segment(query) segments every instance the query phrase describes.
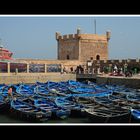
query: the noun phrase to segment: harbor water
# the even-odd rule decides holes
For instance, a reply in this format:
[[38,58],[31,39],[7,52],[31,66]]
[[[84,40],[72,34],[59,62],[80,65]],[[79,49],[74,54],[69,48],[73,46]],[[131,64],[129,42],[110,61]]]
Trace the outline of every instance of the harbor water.
[[[79,123],[77,124],[82,123],[90,123],[90,120],[88,118],[82,117],[77,117],[79,118],[75,117],[71,117],[61,120],[62,119],[56,120],[51,119],[44,122],[41,122],[42,125],[42,123],[45,124],[49,124],[53,123],[51,124],[57,123],[55,124],[60,123],[65,123],[65,124],[69,123],[67,124],[72,123]],[[14,117],[16,116],[11,116],[11,114],[9,113],[0,113],[0,124],[8,124],[6,123],[10,124],[14,123],[15,125],[15,123],[20,124],[21,122],[21,124],[25,123],[27,124],[32,122],[29,122],[29,121],[18,118]]]

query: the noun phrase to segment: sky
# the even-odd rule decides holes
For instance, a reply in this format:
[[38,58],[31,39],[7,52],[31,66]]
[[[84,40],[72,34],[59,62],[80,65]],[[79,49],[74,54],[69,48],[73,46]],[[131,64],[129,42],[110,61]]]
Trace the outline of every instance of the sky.
[[111,38],[108,45],[109,53],[109,59],[133,59],[140,58],[140,16],[130,15],[113,15],[73,15],[17,15],[0,15],[0,34],[1,44],[6,48],[13,52],[13,58],[22,58],[45,59],[57,59],[57,42],[55,38],[55,32],[59,32],[63,35],[68,34],[76,34],[77,27],[81,29],[81,33],[85,33],[94,34],[95,30],[94,22],[96,19],[96,33],[100,35],[105,34],[107,30],[111,31]]

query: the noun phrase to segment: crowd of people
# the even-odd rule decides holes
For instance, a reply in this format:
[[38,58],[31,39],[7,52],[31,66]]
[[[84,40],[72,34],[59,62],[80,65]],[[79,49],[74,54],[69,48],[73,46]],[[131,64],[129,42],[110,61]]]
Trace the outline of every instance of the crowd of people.
[[122,69],[124,68],[119,68],[115,65],[113,69],[113,72],[109,75],[112,76],[119,76],[132,77],[133,75],[133,71],[127,68]]
[[132,77],[133,75],[137,73],[135,69],[133,70],[127,66],[128,67],[124,66],[126,67],[119,67],[116,65],[112,66],[109,70],[109,67],[106,67],[102,69],[98,68],[96,69],[92,67],[84,69],[86,68],[82,65],[78,65],[75,69],[75,67],[71,67],[69,68],[63,67],[62,71],[61,69],[61,74],[66,73],[71,73],[76,74],[74,73],[79,74],[86,74],[84,73],[89,74],[95,74],[93,73],[102,74],[109,74],[111,76],[119,76]]
[[65,67],[64,66],[61,70],[61,74],[70,73],[83,74],[84,73],[84,69],[83,66],[79,65],[78,65],[75,70],[73,69],[75,68],[71,67],[68,69]]

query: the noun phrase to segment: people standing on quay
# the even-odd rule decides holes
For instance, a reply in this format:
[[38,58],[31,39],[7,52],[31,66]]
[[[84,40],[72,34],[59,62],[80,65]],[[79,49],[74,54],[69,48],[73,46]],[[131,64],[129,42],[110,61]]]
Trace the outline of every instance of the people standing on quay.
[[84,72],[84,68],[80,65],[78,66],[77,67],[75,71],[77,74],[83,74]]
[[11,99],[12,98],[13,100],[13,90],[11,86],[8,88],[8,98]]
[[73,73],[73,67],[71,67],[70,70],[71,73]]

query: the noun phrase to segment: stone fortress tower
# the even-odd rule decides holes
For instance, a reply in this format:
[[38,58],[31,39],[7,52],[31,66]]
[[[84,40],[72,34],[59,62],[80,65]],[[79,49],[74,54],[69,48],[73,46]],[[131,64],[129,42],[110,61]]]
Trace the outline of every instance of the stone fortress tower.
[[110,38],[111,34],[108,30],[106,33],[106,35],[88,34],[82,34],[80,29],[78,28],[76,34],[72,34],[64,35],[62,36],[60,33],[56,32],[56,38],[58,45],[57,44],[58,50],[58,60],[77,60],[81,61],[94,60],[108,60],[108,42]]

